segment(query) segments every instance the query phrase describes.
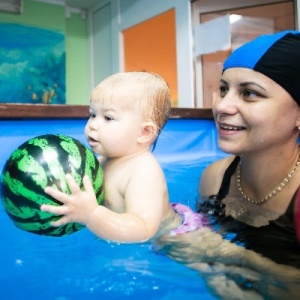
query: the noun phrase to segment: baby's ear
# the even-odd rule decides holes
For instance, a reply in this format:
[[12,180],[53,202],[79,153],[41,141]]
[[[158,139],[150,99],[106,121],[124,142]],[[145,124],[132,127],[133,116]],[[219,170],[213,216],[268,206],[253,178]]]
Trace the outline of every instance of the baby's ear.
[[142,125],[140,133],[138,140],[139,143],[145,143],[150,142],[150,144],[154,142],[157,137],[157,126],[152,122],[144,122]]

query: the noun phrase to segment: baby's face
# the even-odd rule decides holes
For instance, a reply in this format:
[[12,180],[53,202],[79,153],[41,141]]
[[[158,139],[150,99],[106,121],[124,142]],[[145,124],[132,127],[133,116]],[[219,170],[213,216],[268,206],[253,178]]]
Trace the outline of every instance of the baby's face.
[[103,101],[99,102],[91,101],[90,106],[90,117],[85,127],[85,134],[89,144],[95,153],[105,157],[119,157],[129,155],[135,152],[137,148],[137,140],[140,134],[142,123],[141,116],[136,106],[129,107],[117,101]]

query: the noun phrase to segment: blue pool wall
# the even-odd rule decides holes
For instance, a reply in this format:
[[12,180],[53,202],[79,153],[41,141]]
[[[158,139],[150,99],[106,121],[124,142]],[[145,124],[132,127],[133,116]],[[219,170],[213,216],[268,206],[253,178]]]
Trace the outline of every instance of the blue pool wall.
[[[209,164],[226,155],[217,147],[217,134],[214,121],[209,119],[182,119],[178,118],[169,120],[163,129],[153,152],[165,171],[171,193],[170,197],[172,202],[182,202],[184,199],[192,202],[197,194],[197,185],[204,168]],[[44,134],[64,134],[77,139],[87,145],[84,134],[84,127],[86,123],[87,119],[28,119],[14,120],[11,119],[7,120],[0,120],[0,140],[1,150],[0,169],[3,170],[5,163],[13,151],[20,145],[32,137]],[[181,190],[183,190],[182,185],[184,189],[180,194],[176,188],[181,183]],[[177,170],[180,170],[180,174],[176,175]]]
[[[47,300],[60,299],[68,300],[95,299],[162,299],[166,300],[187,298],[191,300],[201,299],[210,300],[215,299],[209,292],[198,273],[161,255],[157,255],[148,244],[134,245],[122,245],[102,241],[85,229],[73,234],[60,238],[35,235],[18,229],[9,218],[0,203],[0,229],[1,236],[0,259],[0,291],[1,299]],[[163,130],[156,146],[154,153],[161,165],[165,173],[171,202],[180,202],[194,208],[198,194],[197,187],[201,174],[206,166],[213,161],[224,156],[217,146],[217,134],[213,121],[205,119],[170,119]],[[63,134],[71,136],[87,144],[83,132],[86,120],[82,119],[33,119],[29,120],[0,120],[0,150],[1,154],[0,169],[2,170],[11,153],[20,145],[32,137],[44,134]]]

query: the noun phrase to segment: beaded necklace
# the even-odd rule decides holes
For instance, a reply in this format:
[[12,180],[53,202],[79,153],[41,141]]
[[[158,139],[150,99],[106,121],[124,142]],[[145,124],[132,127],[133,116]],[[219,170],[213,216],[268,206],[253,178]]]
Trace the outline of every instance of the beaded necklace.
[[300,167],[300,154],[297,162],[293,168],[288,174],[276,188],[259,201],[255,201],[246,195],[242,188],[241,183],[241,162],[239,162],[237,169],[236,179],[237,187],[240,193],[243,197],[243,198],[249,202],[256,204],[261,204],[267,201],[281,191],[290,181],[299,169]]

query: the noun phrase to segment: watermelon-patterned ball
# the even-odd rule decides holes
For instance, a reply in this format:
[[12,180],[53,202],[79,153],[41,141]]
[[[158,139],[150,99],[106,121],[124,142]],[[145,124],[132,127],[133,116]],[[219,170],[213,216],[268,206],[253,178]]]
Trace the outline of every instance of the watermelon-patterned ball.
[[60,217],[47,212],[43,212],[39,209],[42,204],[61,205],[61,203],[45,193],[44,190],[47,185],[69,194],[70,192],[65,177],[66,174],[71,174],[79,186],[83,188],[82,178],[85,174],[88,175],[93,185],[96,197],[99,204],[101,204],[104,196],[103,185],[103,172],[100,164],[91,150],[77,140],[71,137],[59,134],[47,134],[32,138],[21,145],[12,153],[4,167],[1,179],[2,201],[5,210],[16,226],[21,229],[35,234],[59,237],[65,235],[71,234],[82,229],[84,225],[77,223],[69,223],[63,226],[57,227],[50,226],[50,222],[59,219]]

